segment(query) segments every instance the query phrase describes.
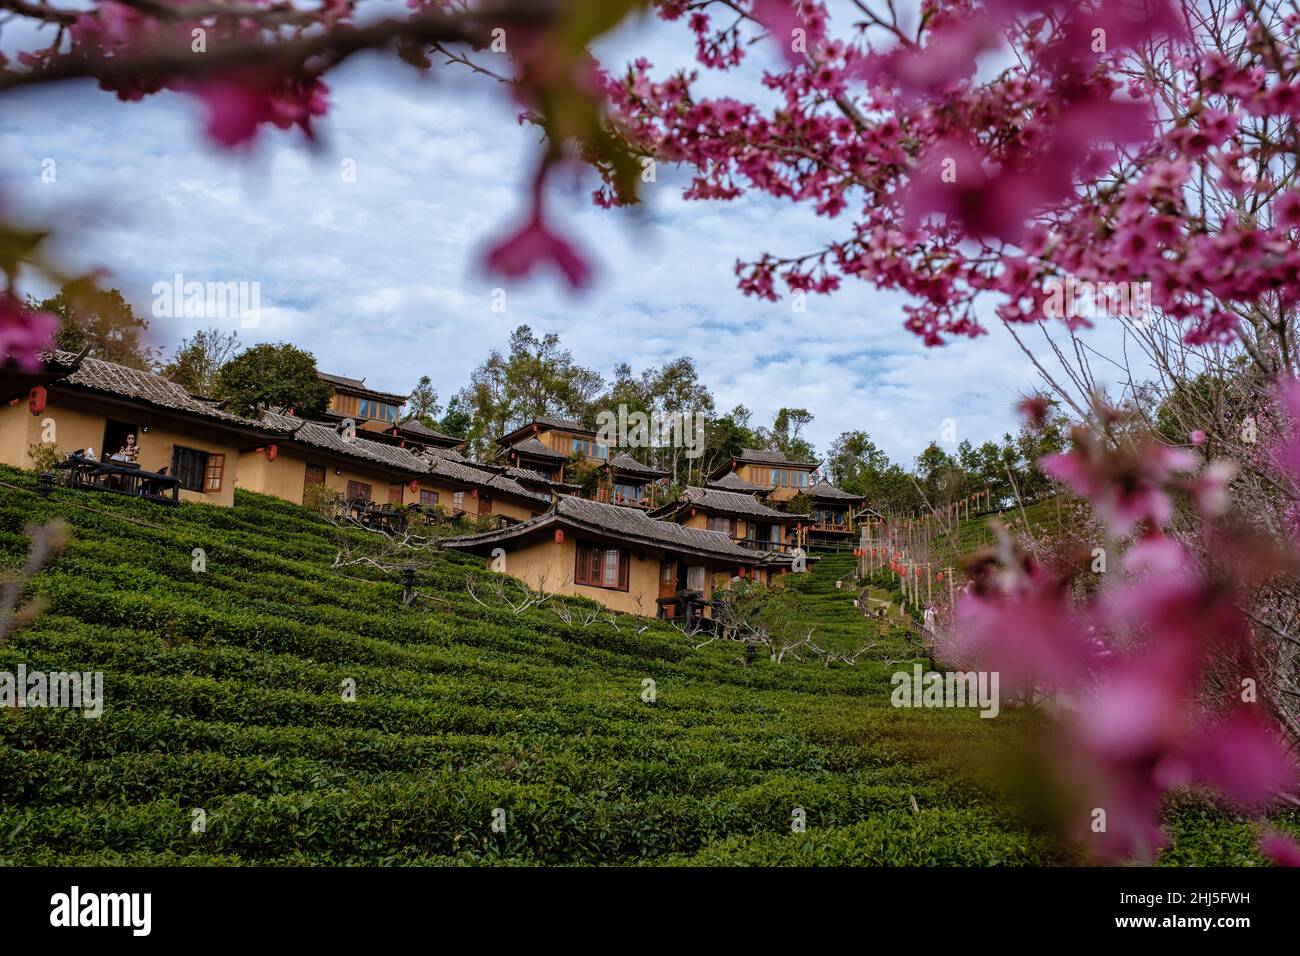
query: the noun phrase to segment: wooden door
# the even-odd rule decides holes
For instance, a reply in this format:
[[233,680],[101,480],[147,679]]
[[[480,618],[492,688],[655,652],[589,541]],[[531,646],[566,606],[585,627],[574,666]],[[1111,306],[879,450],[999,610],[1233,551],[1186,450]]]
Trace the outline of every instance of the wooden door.
[[481,492],[478,499],[478,516],[481,517],[489,516],[492,512],[492,500],[489,496],[483,495]]
[[[659,575],[659,598],[671,598],[676,592],[676,562],[661,562],[661,569]],[[668,605],[665,609],[665,616],[671,618],[675,615],[675,608]]]
[[320,485],[325,485],[326,473],[324,466],[307,464],[305,472],[305,486]]

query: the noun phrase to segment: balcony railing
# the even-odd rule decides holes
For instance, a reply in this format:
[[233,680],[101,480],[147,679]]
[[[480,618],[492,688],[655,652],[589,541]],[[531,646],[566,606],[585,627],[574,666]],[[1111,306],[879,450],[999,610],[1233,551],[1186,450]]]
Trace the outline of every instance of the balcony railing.
[[802,524],[805,531],[812,531],[850,533],[855,530],[855,523],[846,518],[839,521],[827,521],[823,519],[816,519],[811,522]]
[[615,495],[610,499],[611,503],[621,506],[649,510],[655,506],[649,498],[634,499],[621,495]]
[[780,552],[792,551],[798,546],[796,542],[774,542],[769,540],[737,537],[731,539],[739,546],[748,550]]

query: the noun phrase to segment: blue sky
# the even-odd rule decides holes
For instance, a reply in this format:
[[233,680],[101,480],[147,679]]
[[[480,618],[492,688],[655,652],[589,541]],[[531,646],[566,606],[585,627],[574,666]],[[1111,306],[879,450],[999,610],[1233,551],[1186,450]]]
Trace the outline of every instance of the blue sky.
[[[847,229],[847,221],[822,222],[808,209],[754,195],[729,203],[687,202],[680,197],[685,174],[661,167],[640,213],[600,210],[590,204],[591,179],[577,179],[554,196],[557,217],[599,266],[595,288],[575,297],[550,276],[508,288],[505,313],[491,311],[493,285],[478,268],[483,244],[516,221],[537,133],[514,122],[514,107],[491,85],[451,67],[428,79],[377,54],[352,61],[331,78],[331,107],[314,150],[297,134],[272,130],[243,158],[215,152],[203,139],[201,113],[189,99],[170,93],[127,105],[87,85],[10,97],[0,113],[0,189],[9,208],[57,223],[57,256],[68,269],[103,268],[141,314],[149,314],[152,285],[180,273],[192,280],[260,282],[261,324],[239,332],[243,342],[291,341],[314,352],[322,370],[364,378],[374,387],[401,392],[428,373],[444,400],[467,381],[470,371],[519,324],[558,334],[579,361],[607,375],[619,361],[640,369],[689,354],[724,410],[742,402],[767,423],[781,406],[806,407],[816,416],[808,435],[821,453],[841,431],[862,428],[893,457],[907,462],[955,419],[957,440],[995,438],[1018,425],[1011,406],[1037,382],[1031,366],[1001,328],[981,339],[928,350],[902,328],[904,299],[853,281],[833,297],[809,297],[805,313],[743,297],[735,287],[734,262],[760,253],[804,251]],[[690,62],[693,38],[681,25],[652,22],[612,37],[598,52],[611,69],[642,53],[661,71]],[[205,320],[154,318],[152,331],[168,351]],[[742,77],[710,77],[711,92],[763,92]],[[45,158],[58,164],[55,183],[40,181]],[[355,160],[356,182],[345,182],[340,169]]]

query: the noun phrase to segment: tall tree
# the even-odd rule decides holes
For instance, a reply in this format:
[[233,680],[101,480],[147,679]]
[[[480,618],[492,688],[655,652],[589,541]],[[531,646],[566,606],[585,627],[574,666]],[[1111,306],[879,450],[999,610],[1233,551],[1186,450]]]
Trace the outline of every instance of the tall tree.
[[160,368],[160,373],[193,394],[208,398],[213,397],[218,373],[239,352],[238,334],[234,331],[227,333],[214,328],[197,331],[192,338],[182,340],[169,361]]
[[416,421],[430,428],[437,428],[441,408],[437,391],[433,386],[429,375],[420,376],[416,386],[411,392],[405,407],[403,422]]
[[313,355],[290,344],[281,343],[256,345],[227,363],[218,374],[213,396],[227,401],[230,411],[252,417],[259,408],[274,408],[291,409],[300,416],[319,416],[326,410],[333,393],[332,386],[320,379]]
[[455,395],[449,400],[445,415],[434,427],[445,434],[464,439],[469,440],[474,426],[473,416],[464,408],[460,396]]
[[521,325],[511,333],[509,351],[505,356],[495,349],[471,375],[470,384],[458,392],[459,405],[471,414],[474,421],[472,443],[475,452],[481,456],[488,453],[492,439],[524,424],[538,416],[563,416],[586,421],[594,417],[593,402],[605,383],[599,374],[578,364],[570,351],[561,347],[559,337],[551,332],[538,339],[529,326]]
[[148,320],[137,316],[116,288],[106,291],[99,289],[91,279],[75,279],[64,284],[56,294],[38,302],[29,298],[29,303],[36,311],[54,315],[60,320],[54,343],[58,349],[77,352],[89,345],[92,357],[142,370],[149,369],[154,363],[154,352],[142,341],[149,327]]
[[816,460],[815,450],[810,442],[802,437],[802,432],[812,421],[814,416],[806,409],[781,407],[775,418],[773,426],[762,433],[768,446],[778,450],[790,460],[805,462]]

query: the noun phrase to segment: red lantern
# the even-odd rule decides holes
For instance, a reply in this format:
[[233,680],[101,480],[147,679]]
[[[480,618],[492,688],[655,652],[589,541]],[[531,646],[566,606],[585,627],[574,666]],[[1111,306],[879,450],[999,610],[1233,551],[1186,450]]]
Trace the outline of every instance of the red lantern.
[[414,493],[418,492],[419,488],[418,480],[414,479],[410,481],[410,492]]
[[42,386],[36,386],[31,389],[29,395],[29,408],[32,415],[38,415],[45,411],[47,404],[47,390]]
[[471,497],[473,498],[477,498],[478,496],[478,491],[475,487],[475,489],[471,489]]
[[557,544],[562,544],[564,540],[564,533],[562,529],[557,529],[554,534],[554,539]]
[[936,577],[937,580],[942,581],[944,576],[942,572],[937,572]]
[[278,456],[278,445],[272,444],[266,448],[266,457],[269,462],[274,462]]

